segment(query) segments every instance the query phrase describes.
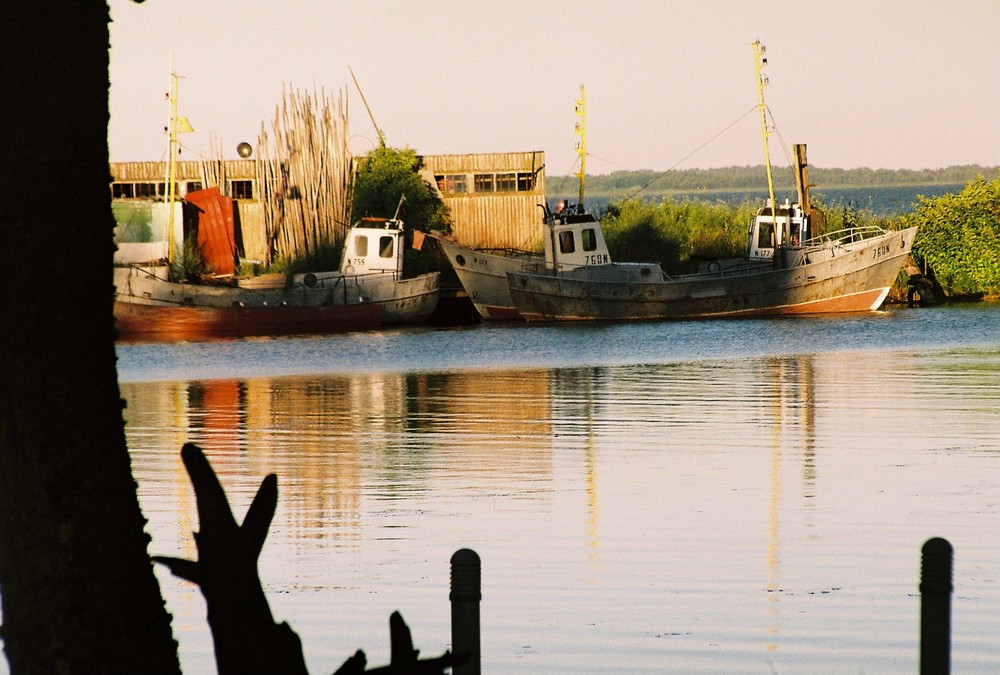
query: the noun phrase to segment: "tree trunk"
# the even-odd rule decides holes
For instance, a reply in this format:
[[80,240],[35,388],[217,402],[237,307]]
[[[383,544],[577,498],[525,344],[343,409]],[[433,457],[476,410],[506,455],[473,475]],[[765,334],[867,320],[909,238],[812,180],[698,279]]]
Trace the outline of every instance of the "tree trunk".
[[6,0],[0,25],[0,103],[4,157],[0,165],[0,490],[0,598],[2,602],[4,647],[12,672],[179,672],[176,645],[146,549],[148,543],[126,446],[117,379],[112,310],[113,220],[110,207],[107,137],[109,10],[104,0]]

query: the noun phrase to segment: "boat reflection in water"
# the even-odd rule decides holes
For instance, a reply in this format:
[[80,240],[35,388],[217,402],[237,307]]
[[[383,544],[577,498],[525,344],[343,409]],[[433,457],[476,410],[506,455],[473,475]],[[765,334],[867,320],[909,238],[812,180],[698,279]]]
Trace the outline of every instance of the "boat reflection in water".
[[[953,662],[965,672],[987,672],[1000,619],[1000,591],[992,584],[1000,549],[981,533],[995,524],[1000,400],[995,382],[1000,350],[882,351],[696,360],[662,364],[423,373],[372,373],[123,384],[129,445],[155,554],[191,556],[197,523],[193,496],[178,455],[183,441],[203,445],[241,518],[264,475],[279,475],[279,508],[260,562],[261,575],[277,620],[288,621],[302,637],[310,670],[331,672],[360,647],[374,664],[389,663],[388,615],[398,609],[412,628],[415,645],[431,654],[449,647],[448,560],[462,546],[476,549],[483,562],[483,667],[486,672],[670,671],[675,672],[843,672],[869,666],[883,672],[912,672],[919,635],[919,546],[932,535],[948,536],[957,552]],[[213,667],[211,641],[197,589],[158,570],[187,671],[204,673]]]

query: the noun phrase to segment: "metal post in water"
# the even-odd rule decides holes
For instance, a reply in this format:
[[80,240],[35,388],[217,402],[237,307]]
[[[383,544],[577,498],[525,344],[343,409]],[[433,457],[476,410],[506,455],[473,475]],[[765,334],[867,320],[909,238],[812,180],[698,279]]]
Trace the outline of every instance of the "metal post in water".
[[936,537],[928,540],[922,548],[920,592],[921,598],[920,675],[947,675],[950,671],[950,637],[953,552],[951,544],[943,538]]
[[480,558],[476,552],[470,549],[460,549],[451,556],[451,589],[450,593],[451,609],[452,651],[455,655],[469,654],[469,658],[451,668],[453,675],[481,675],[480,630],[481,570]]

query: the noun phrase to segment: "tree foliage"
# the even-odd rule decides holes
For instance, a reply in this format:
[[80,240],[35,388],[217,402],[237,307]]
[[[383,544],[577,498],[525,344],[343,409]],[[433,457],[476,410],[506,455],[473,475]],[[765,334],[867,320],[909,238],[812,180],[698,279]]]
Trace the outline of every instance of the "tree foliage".
[[409,228],[424,231],[436,230],[448,232],[450,228],[447,208],[438,195],[419,174],[423,162],[411,148],[397,149],[382,145],[369,153],[360,161],[355,178],[352,212],[352,222],[364,216],[392,217],[402,196],[406,196],[400,216]]
[[928,263],[938,280],[949,294],[970,294],[983,293],[994,295],[1000,293],[1000,178],[988,181],[981,177],[966,185],[962,191],[930,199],[919,197],[920,205],[915,212],[901,217],[901,224],[907,227],[915,225],[920,227],[914,246],[914,256]]

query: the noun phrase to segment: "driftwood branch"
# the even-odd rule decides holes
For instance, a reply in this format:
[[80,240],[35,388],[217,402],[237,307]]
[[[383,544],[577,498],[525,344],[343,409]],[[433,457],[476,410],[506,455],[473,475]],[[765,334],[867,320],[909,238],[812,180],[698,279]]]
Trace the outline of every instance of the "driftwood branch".
[[[173,574],[198,585],[206,601],[208,620],[213,638],[219,675],[254,673],[307,673],[300,638],[286,623],[275,624],[259,578],[257,563],[277,506],[277,478],[273,473],[265,477],[241,525],[237,524],[224,490],[210,464],[198,446],[188,443],[183,446],[181,456],[194,488],[201,530],[194,534],[198,552],[198,561],[156,555],[153,560],[168,567]],[[441,657],[419,660],[419,650],[414,649],[410,631],[400,614],[395,611],[390,618],[391,664],[366,671],[366,656],[360,649],[336,671],[336,675],[353,675],[363,673],[404,674],[438,674],[468,659],[467,655],[454,655],[447,651]]]
[[385,675],[411,674],[416,675],[439,675],[452,666],[462,663],[468,659],[468,655],[456,655],[447,650],[439,657],[419,660],[419,650],[414,649],[410,630],[400,614],[397,610],[390,617],[391,660],[389,665],[367,670],[365,653],[359,650],[340,667],[334,675],[359,675],[363,673],[375,673]]
[[198,561],[154,556],[153,561],[166,565],[174,574],[199,586],[206,602],[209,624],[213,638],[218,672],[222,674],[267,672],[307,673],[299,637],[286,623],[275,624],[258,575],[257,564],[277,503],[277,478],[272,474],[264,478],[242,525],[237,524],[221,484],[200,448],[190,442],[183,447],[181,455],[195,490],[200,526],[195,536],[198,552]]

